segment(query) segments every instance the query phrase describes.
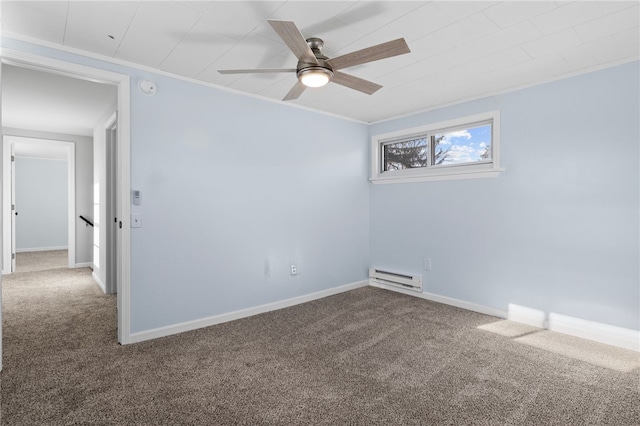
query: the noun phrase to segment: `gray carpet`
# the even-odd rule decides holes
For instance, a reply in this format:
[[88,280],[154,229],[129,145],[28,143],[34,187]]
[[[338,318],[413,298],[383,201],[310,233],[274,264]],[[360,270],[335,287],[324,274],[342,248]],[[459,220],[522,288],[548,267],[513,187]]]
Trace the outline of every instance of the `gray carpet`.
[[135,345],[119,346],[116,342],[116,296],[104,295],[91,279],[89,269],[58,269],[45,272],[16,273],[3,278],[4,369],[0,379],[2,425],[206,425],[407,424],[548,425],[589,424],[640,425],[640,364],[637,353],[538,330],[475,313],[371,287],[364,288],[274,312]]
[[53,250],[49,251],[25,252],[16,253],[16,272],[28,272],[41,271],[59,268],[63,268],[68,267],[68,250]]

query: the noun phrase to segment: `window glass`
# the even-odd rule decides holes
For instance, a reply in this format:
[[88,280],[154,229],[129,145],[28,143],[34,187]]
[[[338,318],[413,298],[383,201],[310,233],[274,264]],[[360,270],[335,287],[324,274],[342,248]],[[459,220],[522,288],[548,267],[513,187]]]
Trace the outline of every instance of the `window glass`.
[[440,133],[434,135],[434,165],[449,165],[478,162],[491,160],[491,124],[481,126]]
[[371,182],[379,183],[417,182],[421,181],[496,177],[504,170],[500,166],[500,111],[493,111],[474,115],[373,136],[371,140]]
[[383,145],[383,171],[387,171],[426,167],[429,163],[428,139],[425,137],[399,142],[387,143]]

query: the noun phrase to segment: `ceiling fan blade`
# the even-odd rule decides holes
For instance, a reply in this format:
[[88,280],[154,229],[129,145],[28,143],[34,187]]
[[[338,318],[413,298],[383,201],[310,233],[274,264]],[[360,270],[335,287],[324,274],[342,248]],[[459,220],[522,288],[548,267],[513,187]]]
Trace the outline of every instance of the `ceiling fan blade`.
[[298,28],[293,21],[267,20],[269,22],[276,32],[298,59],[299,61],[312,64],[318,64],[316,57]]
[[335,71],[331,81],[349,88],[371,95],[381,88],[382,86],[367,80],[362,79],[339,71]]
[[258,73],[277,73],[292,72],[296,72],[296,69],[233,69],[231,70],[217,70],[221,74],[237,74]]
[[304,86],[300,81],[297,81],[296,83],[283,99],[283,101],[291,100],[296,99],[303,93],[306,88],[305,84]]
[[334,70],[341,69],[391,57],[411,52],[403,37],[392,41],[373,46],[353,52],[331,59],[327,61]]

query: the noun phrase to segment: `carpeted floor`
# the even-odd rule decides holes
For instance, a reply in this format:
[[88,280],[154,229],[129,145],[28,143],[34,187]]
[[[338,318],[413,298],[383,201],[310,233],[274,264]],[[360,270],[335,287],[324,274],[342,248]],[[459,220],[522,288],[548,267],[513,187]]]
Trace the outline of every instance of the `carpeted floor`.
[[51,250],[49,251],[25,252],[20,252],[16,254],[16,272],[30,272],[47,270],[68,267],[68,250]]
[[183,334],[127,346],[116,344],[116,296],[104,295],[92,281],[90,269],[57,269],[44,272],[18,273],[3,277],[4,370],[1,375],[1,425],[207,425],[406,424],[549,425],[589,424],[640,425],[640,361],[637,353],[542,331],[495,318],[375,288],[368,287],[297,306]]

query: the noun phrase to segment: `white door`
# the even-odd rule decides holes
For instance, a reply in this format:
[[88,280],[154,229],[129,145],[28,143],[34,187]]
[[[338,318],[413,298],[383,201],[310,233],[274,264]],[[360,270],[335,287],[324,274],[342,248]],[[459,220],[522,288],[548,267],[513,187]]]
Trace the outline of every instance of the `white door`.
[[16,217],[18,214],[15,204],[15,146],[12,142],[11,147],[11,273],[15,273],[16,269]]

